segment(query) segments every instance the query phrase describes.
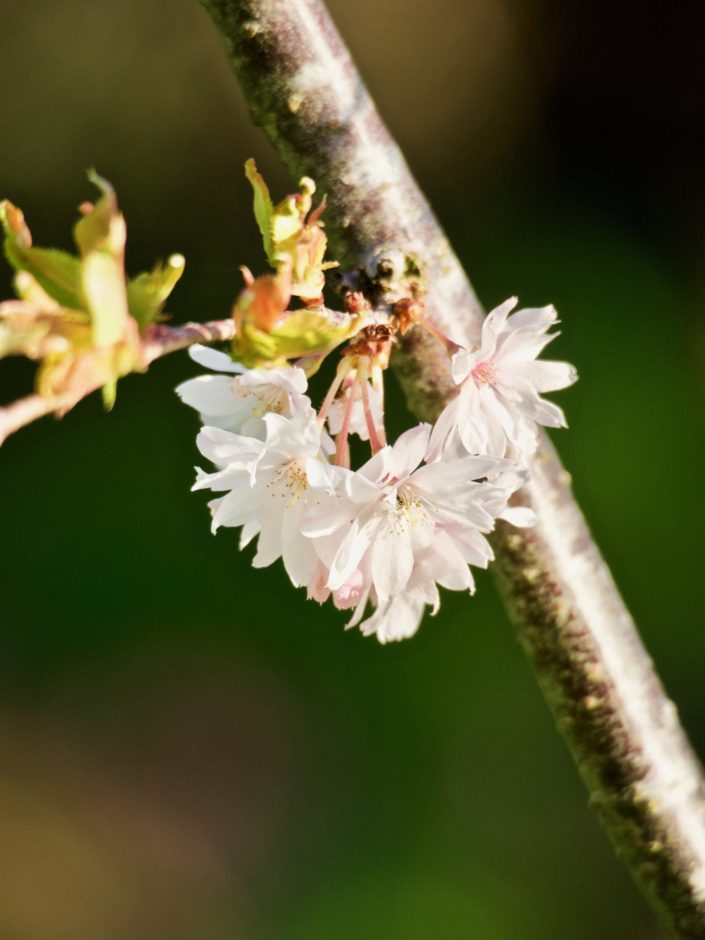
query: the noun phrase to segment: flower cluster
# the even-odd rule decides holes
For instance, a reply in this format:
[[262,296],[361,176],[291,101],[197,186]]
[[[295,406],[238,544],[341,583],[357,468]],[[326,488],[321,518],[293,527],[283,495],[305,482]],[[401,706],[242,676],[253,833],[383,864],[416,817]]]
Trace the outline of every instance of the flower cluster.
[[[235,306],[240,329],[249,322],[241,318],[245,310],[261,335],[245,357],[237,340],[233,350],[247,365],[201,345],[190,350],[193,360],[213,371],[185,382],[176,389],[183,401],[198,411],[203,425],[196,443],[215,471],[199,470],[194,489],[216,493],[209,505],[214,533],[221,527],[241,527],[240,548],[257,539],[253,566],[266,567],[280,558],[293,586],[306,588],[308,597],[350,612],[349,624],[385,643],[414,635],[428,606],[434,614],[439,607],[439,587],[474,592],[472,567],[486,568],[493,556],[487,536],[500,518],[516,526],[532,526],[534,513],[511,498],[529,478],[528,457],[536,450],[538,426],[564,427],[562,410],[540,395],[567,387],[577,379],[572,365],[537,359],[544,347],[555,337],[556,311],[551,307],[513,311],[517,300],[511,299],[487,315],[477,348],[464,349],[447,340],[451,372],[459,389],[433,425],[423,423],[409,429],[390,445],[385,434],[383,376],[396,335],[410,328],[428,328],[419,304],[396,300],[374,310],[359,292],[347,297],[347,315],[325,310],[320,299],[301,295],[305,310],[272,312],[271,300],[297,269],[296,281],[321,287],[320,210],[307,218],[313,184],[306,180],[304,209],[292,196],[277,207],[258,210],[258,223],[278,274],[255,280],[247,271],[245,295]],[[310,401],[308,379],[335,345],[345,343],[332,384],[317,410]],[[283,249],[272,250],[283,207],[296,221]],[[350,442],[355,437],[368,444],[372,455],[356,469],[352,465]],[[315,338],[302,342],[293,325],[311,322],[316,317]],[[268,191],[250,165],[256,209]],[[267,350],[261,364],[251,365],[255,349]],[[309,257],[316,273],[306,272]],[[331,323],[328,331],[318,321]]]

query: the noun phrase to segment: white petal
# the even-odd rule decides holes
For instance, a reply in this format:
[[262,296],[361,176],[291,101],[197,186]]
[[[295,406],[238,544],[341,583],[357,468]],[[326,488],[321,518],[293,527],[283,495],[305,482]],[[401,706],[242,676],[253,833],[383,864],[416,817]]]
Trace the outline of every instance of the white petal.
[[[383,498],[384,491],[380,484],[369,479],[365,476],[366,466],[355,472],[347,471],[343,479],[343,491],[350,501],[358,506],[379,501]],[[376,460],[381,451],[371,460]],[[381,462],[376,465],[381,467]],[[370,473],[374,472],[372,467]]]
[[306,457],[305,462],[306,475],[309,485],[312,489],[332,494],[334,493],[337,476],[335,472],[337,468],[333,467],[328,461],[322,460],[317,457]]
[[504,434],[498,423],[487,416],[482,402],[477,395],[478,403],[475,407],[475,411],[464,415],[458,422],[458,437],[466,454],[472,455],[485,454],[495,457],[503,456],[504,450]]
[[569,387],[577,381],[577,371],[573,365],[565,362],[540,360],[521,364],[517,369],[517,373],[531,383],[539,393],[557,391]]
[[535,400],[521,404],[521,410],[539,424],[546,427],[561,428],[567,428],[567,423],[564,412],[560,407],[545,399],[537,397]]
[[[391,446],[385,446],[368,460],[353,476],[358,477],[375,484],[381,481],[390,474],[389,464],[392,451]],[[350,488],[354,488],[354,483]]]
[[240,550],[244,549],[250,542],[260,531],[260,524],[256,518],[245,523],[241,532],[239,546]]
[[354,517],[355,511],[346,500],[335,497],[328,498],[323,496],[319,502],[312,505],[306,510],[301,523],[301,531],[304,536],[316,539],[322,536],[331,534],[342,526],[351,522]]
[[426,462],[432,462],[440,459],[456,429],[458,420],[459,398],[456,397],[445,407],[435,422],[430,436],[429,443],[425,457]]
[[282,548],[282,512],[278,510],[264,516],[261,521],[261,529],[258,540],[257,551],[252,563],[255,568],[267,567],[280,557]]
[[255,387],[265,385],[277,386],[293,394],[303,396],[307,389],[307,377],[301,368],[289,366],[282,367],[266,368],[248,370],[243,377],[243,383]]
[[239,363],[234,362],[228,354],[200,344],[193,344],[188,351],[191,358],[200,365],[218,372],[241,373],[246,371],[244,367]]
[[368,587],[362,595],[356,607],[350,620],[346,625],[346,629],[349,629],[358,625],[363,616],[369,598],[370,588]]
[[474,364],[475,356],[465,349],[461,348],[454,353],[451,358],[451,373],[454,381],[458,386],[467,378]]
[[534,525],[536,521],[536,516],[533,510],[528,507],[515,506],[517,507],[507,507],[501,514],[499,518],[503,519],[516,527],[530,527]]
[[452,501],[456,497],[458,488],[462,488],[471,481],[478,480],[507,468],[507,462],[496,458],[468,456],[460,459],[444,460],[422,466],[411,475],[408,484],[432,497],[436,496],[444,500]]
[[426,556],[431,564],[424,569],[424,573],[443,587],[456,591],[470,589],[474,584],[467,564],[461,552],[447,533],[439,531]]
[[422,595],[416,592],[409,592],[393,598],[385,604],[380,605],[372,616],[362,623],[360,628],[364,635],[376,634],[381,643],[400,640],[412,636],[417,630],[421,621],[425,607],[425,601]]
[[494,554],[488,540],[477,529],[467,528],[463,530],[454,529],[452,535],[454,543],[467,563],[480,568],[486,569],[490,561],[494,560]]
[[274,450],[290,456],[314,455],[318,450],[320,442],[320,429],[317,424],[315,411],[311,408],[304,416],[290,418],[271,412],[265,414],[263,419],[267,427],[266,445],[268,449]]
[[251,520],[253,516],[253,510],[250,487],[244,486],[232,490],[220,500],[217,509],[213,515],[212,526],[213,531],[222,526],[229,527],[238,527]]
[[541,308],[525,308],[518,311],[511,316],[509,323],[512,329],[523,329],[540,332],[544,332],[553,326],[558,320],[557,311],[553,305],[548,305]]
[[222,466],[233,462],[248,463],[262,454],[263,448],[262,442],[255,439],[237,435],[222,429],[206,425],[197,436],[196,442],[200,452],[214,463]]
[[197,477],[196,481],[192,487],[192,491],[209,489],[215,492],[229,490],[243,483],[249,484],[250,476],[248,468],[237,465],[227,465],[225,468],[214,473],[208,474],[198,468]]
[[494,355],[498,338],[505,325],[508,315],[518,302],[517,297],[512,297],[491,311],[484,320],[482,327],[481,347],[477,355],[479,361],[490,358]]
[[238,428],[235,421],[227,422],[227,419],[222,419],[221,424],[228,430],[234,430],[241,435],[256,439],[264,442],[266,435],[266,424],[261,416],[248,416],[243,422],[241,416],[237,416]]
[[282,558],[285,569],[294,587],[300,587],[308,583],[312,576],[317,563],[317,558],[312,543],[302,535],[300,530],[301,512],[298,508],[299,503],[295,508],[286,510],[283,515],[282,534]]
[[372,576],[375,589],[380,599],[386,599],[403,591],[412,572],[414,559],[406,524],[399,525],[395,519],[391,525],[383,526],[372,544]]
[[188,380],[176,387],[175,391],[185,404],[195,409],[204,415],[213,416],[228,415],[237,410],[242,410],[242,404],[234,396],[232,390],[232,379],[226,376],[218,375],[204,375]]
[[428,446],[431,429],[431,425],[427,423],[422,423],[403,433],[394,444],[389,459],[389,473],[398,479],[403,479],[407,476],[422,462]]
[[328,586],[332,590],[336,590],[349,579],[354,569],[359,563],[379,530],[381,522],[380,516],[373,512],[367,515],[363,514],[353,521],[343,539],[335,556],[330,565],[330,572]]

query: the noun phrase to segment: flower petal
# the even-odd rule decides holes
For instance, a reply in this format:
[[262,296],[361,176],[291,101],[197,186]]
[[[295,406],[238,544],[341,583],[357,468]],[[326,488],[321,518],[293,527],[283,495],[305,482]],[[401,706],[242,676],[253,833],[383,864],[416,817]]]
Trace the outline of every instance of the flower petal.
[[432,428],[429,423],[422,423],[402,433],[393,446],[388,463],[390,474],[400,480],[406,478],[422,461],[427,449]]
[[372,578],[379,599],[385,599],[397,594],[404,590],[413,569],[414,559],[407,526],[394,519],[391,523],[381,529],[373,543],[371,556],[372,568]]
[[531,383],[539,393],[549,392],[561,390],[570,386],[576,382],[578,377],[577,371],[573,365],[566,362],[547,360],[541,360],[521,364],[516,367],[517,374]]
[[189,355],[196,363],[217,372],[242,373],[246,371],[244,367],[239,363],[233,361],[231,357],[227,353],[216,350],[201,344],[195,344],[188,349]]
[[195,409],[204,415],[215,416],[227,415],[239,408],[242,409],[242,404],[234,396],[232,390],[232,379],[221,375],[204,375],[185,381],[175,388],[177,394],[185,404]]

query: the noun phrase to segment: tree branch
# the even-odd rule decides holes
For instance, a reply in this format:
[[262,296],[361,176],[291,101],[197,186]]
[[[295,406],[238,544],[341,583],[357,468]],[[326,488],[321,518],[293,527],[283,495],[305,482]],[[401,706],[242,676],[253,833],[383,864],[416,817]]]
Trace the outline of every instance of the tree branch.
[[176,351],[187,348],[197,343],[206,344],[232,341],[235,336],[235,321],[231,318],[223,320],[211,321],[204,323],[191,322],[172,327],[161,324],[154,325],[147,330],[142,342],[141,353],[142,364],[145,369],[155,360]]
[[[172,352],[183,349],[200,342],[205,344],[233,340],[235,333],[235,325],[232,319],[202,323],[188,323],[172,327],[160,323],[147,329],[140,343],[138,371],[145,371],[153,361]],[[12,434],[36,420],[52,413],[61,416],[101,386],[100,382],[83,387],[75,392],[47,398],[37,394],[28,396],[0,409],[0,446]]]
[[[543,440],[522,498],[537,511],[538,526],[523,532],[502,524],[495,539],[499,580],[522,644],[532,662],[545,695],[590,792],[592,802],[619,853],[666,924],[678,937],[705,937],[705,795],[701,770],[639,637],[570,491],[569,480],[547,438]],[[295,175],[311,174],[330,198],[329,227],[335,249],[345,266],[373,270],[377,259],[394,249],[420,260],[426,282],[426,314],[449,337],[464,344],[478,337],[483,313],[467,278],[375,108],[336,29],[320,0],[202,0],[222,35],[253,112]],[[394,361],[414,413],[433,420],[454,390],[444,349],[427,332],[412,329]]]

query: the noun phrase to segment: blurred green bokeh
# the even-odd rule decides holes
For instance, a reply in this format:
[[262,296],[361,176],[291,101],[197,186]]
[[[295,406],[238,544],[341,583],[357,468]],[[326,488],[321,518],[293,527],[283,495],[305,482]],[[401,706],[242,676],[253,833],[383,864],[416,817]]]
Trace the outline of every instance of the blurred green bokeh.
[[[173,386],[199,370],[182,354],[120,384],[116,410],[106,417],[95,397],[60,422],[44,421],[9,440],[0,453],[0,742],[4,759],[0,767],[0,936],[9,940],[225,940],[229,938],[467,938],[529,940],[656,939],[660,931],[586,806],[586,796],[486,575],[474,599],[447,594],[442,611],[408,643],[385,648],[343,629],[344,617],[306,602],[277,569],[253,571],[230,531],[211,537],[203,494],[191,495],[197,417],[177,401]],[[499,0],[335,3],[330,5],[412,166],[437,207],[487,307],[516,292],[525,304],[556,303],[566,330],[553,354],[577,363],[582,381],[561,397],[573,430],[556,436],[583,506],[697,747],[705,754],[703,528],[705,226],[703,12],[695,3],[642,15],[639,22],[605,4]],[[91,195],[83,171],[92,164],[116,184],[128,224],[131,272],[176,249],[187,254],[187,272],[170,305],[176,320],[223,316],[239,287],[238,265],[264,266],[241,165],[252,154],[279,193],[292,186],[265,140],[253,127],[210,22],[196,0],[4,2],[0,14],[0,192],[24,208],[38,243],[67,246],[77,203]],[[14,360],[0,365],[0,402],[30,391],[32,369]]]

